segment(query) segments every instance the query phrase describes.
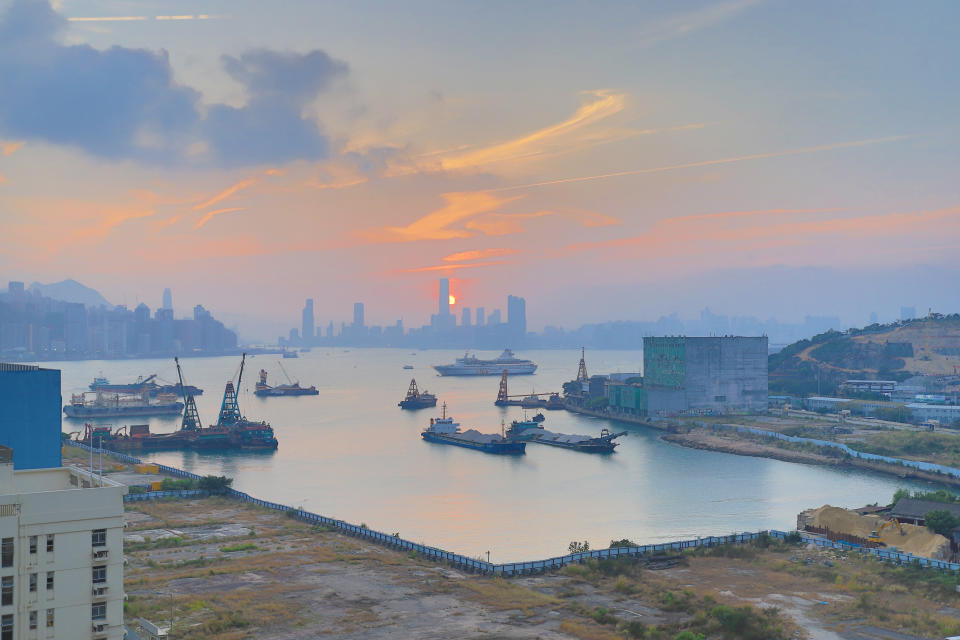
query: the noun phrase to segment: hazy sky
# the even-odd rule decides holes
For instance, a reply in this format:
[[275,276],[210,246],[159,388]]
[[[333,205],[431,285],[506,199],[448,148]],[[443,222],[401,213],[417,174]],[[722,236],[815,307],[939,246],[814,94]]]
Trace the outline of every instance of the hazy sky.
[[49,281],[72,277],[98,289],[114,303],[159,305],[162,287],[171,286],[179,313],[200,301],[249,337],[267,337],[297,323],[304,297],[317,298],[318,323],[349,319],[354,301],[366,301],[369,323],[428,322],[437,277],[450,276],[459,304],[503,308],[508,293],[527,297],[530,327],[617,319],[647,319],[675,310],[690,314],[708,304],[716,312],[797,319],[810,312],[865,321],[870,311],[893,317],[901,304],[960,312],[960,75],[956,25],[960,23],[960,3],[731,1],[727,2],[264,2],[208,0],[151,2],[0,0],[0,278]]

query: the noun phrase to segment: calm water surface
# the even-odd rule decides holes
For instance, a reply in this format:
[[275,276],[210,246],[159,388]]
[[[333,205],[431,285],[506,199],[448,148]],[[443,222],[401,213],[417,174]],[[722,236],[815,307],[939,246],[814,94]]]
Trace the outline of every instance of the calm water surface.
[[[413,374],[421,387],[435,393],[462,427],[491,433],[523,414],[521,408],[495,408],[498,377],[437,377],[429,365],[451,362],[463,352],[317,348],[282,362],[293,379],[319,388],[320,396],[259,398],[252,393],[258,370],[266,368],[274,385],[285,381],[276,356],[249,357],[241,388],[240,407],[248,417],[270,421],[281,444],[275,453],[164,452],[137,454],[144,458],[199,473],[233,476],[235,487],[262,498],[296,506],[469,555],[490,555],[495,562],[535,559],[565,553],[569,540],[588,540],[592,546],[606,546],[611,539],[629,538],[641,543],[795,526],[798,511],[827,504],[852,507],[889,499],[898,486],[921,486],[880,475],[688,449],[659,441],[660,432],[642,427],[618,425],[616,430],[629,430],[614,455],[603,457],[530,444],[523,457],[503,457],[422,441],[418,434],[438,410],[402,411],[397,406]],[[102,373],[115,383],[155,373],[168,382],[177,380],[173,360],[54,362],[44,366],[61,368],[65,401]],[[183,361],[185,380],[206,390],[197,403],[205,424],[215,423],[225,383],[238,370],[239,358],[196,358]],[[512,378],[510,394],[560,390],[562,382],[575,377],[579,352],[531,351],[522,353],[540,364],[537,375]],[[588,354],[588,372],[632,372],[641,369],[641,352],[600,351]],[[546,412],[546,429],[567,433],[598,434],[608,421],[558,411]],[[151,418],[154,433],[178,429],[179,419]],[[82,430],[82,422],[63,421],[65,431]]]

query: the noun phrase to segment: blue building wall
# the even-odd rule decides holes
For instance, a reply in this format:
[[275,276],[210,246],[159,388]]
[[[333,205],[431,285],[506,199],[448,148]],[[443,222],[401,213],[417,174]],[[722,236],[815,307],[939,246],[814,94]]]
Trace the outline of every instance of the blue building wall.
[[43,369],[30,365],[0,363],[0,444],[14,449],[14,469],[28,469],[57,467],[62,465],[61,448],[61,426],[62,410],[61,387],[61,371],[54,369]]

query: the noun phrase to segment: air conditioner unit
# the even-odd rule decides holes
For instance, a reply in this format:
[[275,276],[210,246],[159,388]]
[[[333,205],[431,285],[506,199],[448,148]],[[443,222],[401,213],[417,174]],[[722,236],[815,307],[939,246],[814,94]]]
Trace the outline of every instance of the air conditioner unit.
[[91,553],[94,559],[100,559],[108,557],[108,550],[104,549],[99,550],[95,550]]
[[107,592],[108,588],[105,584],[101,586],[94,586],[92,590],[93,595],[96,596],[104,595]]
[[108,630],[109,624],[107,623],[101,623],[97,624],[93,624],[92,629],[93,633],[104,633]]

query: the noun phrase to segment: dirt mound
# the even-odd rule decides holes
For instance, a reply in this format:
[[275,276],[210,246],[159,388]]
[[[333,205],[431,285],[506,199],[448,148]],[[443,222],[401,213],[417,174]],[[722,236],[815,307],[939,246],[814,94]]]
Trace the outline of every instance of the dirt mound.
[[[930,532],[927,528],[906,524],[901,525],[904,535],[896,526],[886,527],[880,537],[888,547],[895,547],[900,551],[923,557],[936,558],[943,558],[949,555],[950,545],[946,537]],[[873,531],[877,531],[884,522],[884,518],[872,515],[860,515],[842,508],[826,505],[807,514],[808,523],[825,528],[835,532],[849,534],[865,538],[869,537]]]

